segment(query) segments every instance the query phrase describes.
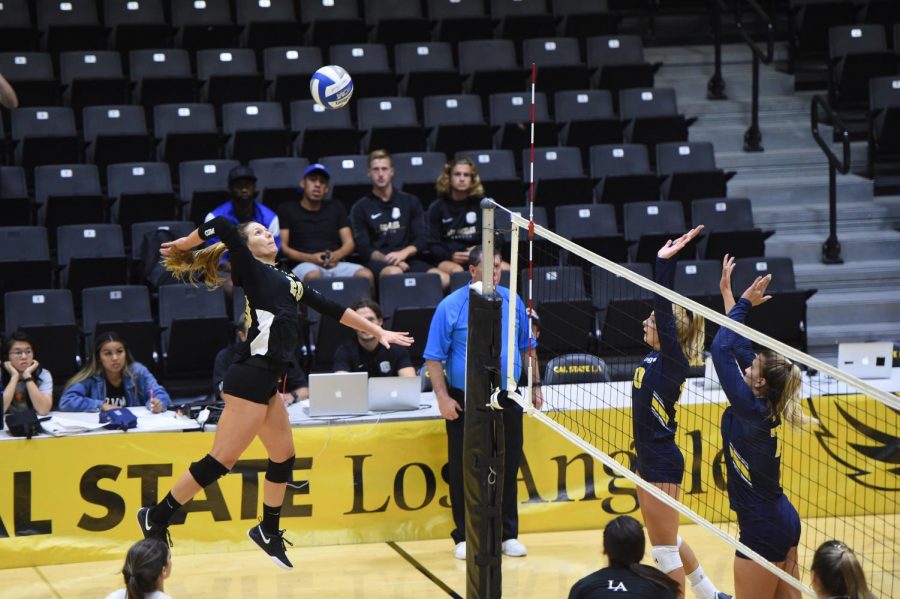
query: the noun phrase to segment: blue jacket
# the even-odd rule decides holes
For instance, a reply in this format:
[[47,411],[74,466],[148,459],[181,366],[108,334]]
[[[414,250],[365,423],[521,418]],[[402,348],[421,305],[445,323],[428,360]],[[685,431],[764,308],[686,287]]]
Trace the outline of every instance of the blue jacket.
[[[259,201],[254,201],[254,211],[252,220],[261,224],[267,228],[272,234],[276,243],[276,247],[280,250],[280,226],[277,214]],[[235,214],[233,201],[231,199],[216,207],[206,215],[204,222],[207,222],[218,216],[223,216],[237,226],[241,222]],[[218,237],[212,237],[206,240],[206,245],[211,245],[216,242],[220,241]]]
[[[159,399],[167,410],[171,402],[168,394],[146,367],[138,362],[133,362],[130,367],[133,377],[123,376],[123,386],[125,391],[127,406],[131,407],[144,405],[149,408],[151,397]],[[100,410],[106,396],[105,389],[105,374],[99,373],[73,385],[67,388],[60,399],[59,406],[61,411],[86,412]]]

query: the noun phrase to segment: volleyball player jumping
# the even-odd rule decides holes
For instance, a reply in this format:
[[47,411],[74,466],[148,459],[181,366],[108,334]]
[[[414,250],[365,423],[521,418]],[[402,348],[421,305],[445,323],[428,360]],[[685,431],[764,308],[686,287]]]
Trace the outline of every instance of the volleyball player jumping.
[[[374,336],[388,348],[392,343],[407,346],[414,341],[407,334],[387,331],[303,285],[294,275],[277,269],[275,265],[277,250],[272,234],[260,223],[248,222],[236,227],[222,216],[209,221],[186,237],[161,244],[164,266],[177,277],[192,282],[201,280],[211,289],[221,284],[216,269],[224,252],[229,250],[234,283],[244,288],[247,302],[245,314],[250,325],[247,341],[242,344],[239,356],[224,377],[222,388],[225,407],[218,422],[212,451],[192,464],[160,503],[138,510],[138,520],[144,536],[166,537],[169,523],[176,510],[201,490],[227,474],[255,437],[259,436],[268,454],[263,495],[263,520],[247,534],[278,565],[288,569],[293,567],[286,555],[284,531],[279,529],[280,513],[287,483],[291,478],[295,453],[291,428],[286,409],[278,394],[278,384],[300,342],[298,304],[303,303],[323,314],[339,319],[341,323]],[[191,250],[213,235],[224,241],[196,251]]]

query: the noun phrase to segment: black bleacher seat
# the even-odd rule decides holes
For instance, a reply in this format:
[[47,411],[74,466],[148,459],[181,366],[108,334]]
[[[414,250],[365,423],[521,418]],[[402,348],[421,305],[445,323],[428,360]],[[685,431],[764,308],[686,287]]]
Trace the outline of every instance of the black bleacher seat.
[[282,157],[290,155],[291,135],[285,127],[283,112],[280,104],[276,102],[264,102],[244,103],[226,103],[222,108],[222,122],[223,134],[230,136],[226,144],[226,153],[228,157],[243,163],[259,158]]
[[624,138],[628,143],[641,143],[650,146],[650,158],[656,158],[652,148],[659,143],[688,140],[688,129],[697,118],[687,118],[679,113],[674,88],[637,88],[622,90],[619,95],[619,108],[620,116],[625,125]]
[[[45,52],[31,52],[12,51],[0,53],[0,71],[15,89],[19,103],[19,107],[38,106],[51,106],[59,103],[60,95],[59,84],[55,78],[51,55]],[[0,38],[4,35],[0,29]]]
[[645,62],[642,38],[637,35],[607,35],[591,37],[587,39],[587,63],[590,68],[595,70],[593,81],[595,87],[611,90],[615,101],[620,90],[632,88],[652,88],[654,84],[654,75],[659,66]]
[[[591,269],[591,295],[594,306],[598,311],[606,311],[611,302],[652,299],[653,295],[650,291],[614,274],[608,270],[594,265]],[[620,265],[637,274],[653,281],[653,268],[651,264],[643,262],[626,263],[620,263]],[[641,319],[645,318],[649,311]]]
[[250,102],[263,101],[265,94],[265,80],[257,68],[256,58],[253,50],[240,48],[231,48],[227,49],[207,49],[196,51],[197,77],[201,84],[200,98],[213,104],[218,108],[228,102]]
[[736,258],[765,256],[765,240],[772,235],[775,231],[764,231],[754,226],[751,201],[746,198],[711,198],[692,201],[692,221],[695,225],[704,224],[698,248],[700,255],[707,259],[721,260],[726,253]]
[[856,19],[854,2],[850,0],[789,0],[789,27],[788,36],[791,61],[804,58],[826,58],[828,50],[828,32],[831,27],[854,23]]
[[152,159],[155,153],[155,145],[148,131],[143,106],[119,105],[117,106],[91,106],[83,109],[83,135],[86,146],[87,161],[96,164],[101,175],[105,177],[108,165],[126,162],[140,162]]
[[33,25],[29,7],[29,0],[5,0],[0,7],[0,51],[26,51],[37,50],[39,33]]
[[200,160],[183,162],[179,165],[180,177],[180,189],[181,201],[185,208],[185,213],[190,221],[198,225],[205,221],[205,217],[212,209],[226,201],[229,197],[228,188],[228,172],[241,163],[234,160]]
[[189,235],[196,228],[193,222],[185,221],[150,221],[148,222],[140,222],[134,223],[131,227],[130,236],[131,242],[131,258],[134,264],[140,261],[143,250],[143,246],[147,235],[157,230],[161,230],[170,231],[173,238],[174,239]]
[[[312,329],[312,337],[314,341],[314,370],[320,371],[330,369],[332,364],[335,351],[344,341],[354,339],[356,335],[355,331],[341,324],[333,318],[324,318],[310,309],[309,319],[314,323]],[[345,307],[349,307],[361,298],[369,298],[371,294],[369,285],[365,278],[357,277],[336,277],[332,278],[311,280],[307,285],[323,294],[327,298]]]
[[173,190],[169,165],[165,163],[155,162],[136,162],[109,165],[107,172],[107,194],[111,204],[111,216],[113,221],[121,224],[127,245],[132,245],[131,230],[133,224],[146,221],[163,221],[175,219],[180,213],[180,205],[177,201]]
[[713,143],[707,142],[677,142],[675,143],[663,143],[656,146],[657,161],[657,171],[661,179],[660,194],[662,199],[681,202],[684,206],[686,219],[691,220],[691,201],[697,199],[727,197],[727,182],[737,173],[724,171],[716,166]]
[[[501,247],[502,256],[505,261],[511,262],[511,213],[528,220],[529,215],[529,206],[508,206],[509,213],[505,210],[495,210],[495,231],[503,240]],[[559,263],[559,250],[541,237],[535,236],[533,243],[533,257],[535,266],[543,266],[556,267]],[[521,265],[528,258],[529,244],[527,230],[519,228],[519,234],[518,260]],[[543,206],[534,206],[533,213],[535,224],[546,228],[548,224],[548,216],[546,210]],[[501,277],[501,286],[506,284]]]
[[26,175],[31,177],[33,168],[40,165],[59,164],[80,162],[82,154],[81,150],[82,142],[77,133],[74,113],[70,107],[29,107],[17,109],[11,113],[11,138],[15,143],[15,163],[26,168]]
[[[598,354],[604,358],[612,380],[631,380],[637,364],[647,352],[647,346],[643,340],[642,322],[652,311],[652,294],[644,289],[599,267],[593,267],[592,272],[592,285],[594,305],[598,308],[597,328],[600,338]],[[642,276],[652,280],[653,274],[651,265],[647,263],[626,263],[621,265]]]
[[364,151],[371,151],[382,148],[392,152],[408,152],[425,151],[426,144],[424,131],[417,117],[414,100],[410,97],[390,97],[366,98],[357,102],[358,118],[358,129],[364,133],[362,142]]
[[415,366],[421,364],[431,320],[437,306],[443,298],[443,290],[439,275],[432,273],[404,273],[406,274],[381,276],[379,280],[379,298],[387,327],[393,330],[408,331],[416,340],[409,349],[410,356]]
[[171,47],[173,43],[174,30],[166,21],[162,0],[105,0],[103,4],[104,12],[104,23],[110,30],[111,47],[119,52],[126,53],[132,50]]
[[895,75],[897,70],[897,56],[888,49],[884,27],[880,25],[846,25],[829,29],[829,63],[831,74],[829,85],[829,98],[833,106],[840,108],[868,104],[869,80],[876,77]]
[[[497,148],[512,149],[519,157],[521,150],[529,147],[531,140],[530,125],[532,117],[531,94],[523,92],[491,94],[490,99],[490,124],[497,129],[495,133],[495,144]],[[558,132],[557,127],[550,117],[546,95],[542,92],[537,92],[534,97],[535,101],[534,114],[534,130],[533,143],[537,146],[558,146]]]
[[460,74],[465,77],[464,86],[465,92],[481,96],[483,101],[492,94],[523,91],[526,87],[526,76],[516,57],[515,43],[508,39],[485,39],[481,40],[460,41],[458,45],[458,60]]
[[76,119],[80,119],[82,110],[85,106],[127,104],[131,98],[130,88],[124,76],[119,53],[114,51],[74,51],[60,53],[60,81],[63,88],[63,101],[75,111]]
[[[634,202],[623,205],[623,226],[626,241],[638,244],[632,251],[632,260],[639,262],[655,262],[657,252],[667,240],[678,237],[687,232],[682,205],[674,202]],[[695,253],[697,240],[695,239],[682,250],[680,255],[681,259],[692,259]]]
[[232,20],[230,0],[203,0],[195,2],[185,1],[171,3],[171,13],[172,25],[177,28],[176,45],[190,51],[202,49],[224,48],[237,47],[239,28]]
[[365,0],[365,17],[367,25],[372,28],[372,37],[375,42],[392,45],[401,43],[418,42],[425,42],[430,40],[430,30],[429,23],[422,11],[422,4],[420,0]]
[[55,54],[63,51],[88,50],[104,50],[107,46],[107,30],[98,21],[97,3],[92,0],[71,0],[64,2],[57,0],[38,0],[35,11],[37,27],[42,35],[41,48]]
[[241,35],[241,46],[253,49],[258,53],[271,47],[280,46],[286,46],[300,42],[303,38],[304,27],[296,18],[294,2],[290,0],[236,0],[235,4],[237,25],[244,28]]
[[296,153],[311,160],[317,160],[322,156],[355,154],[360,151],[360,133],[353,123],[350,110],[331,110],[319,105],[312,100],[294,100],[290,105],[291,130],[296,136],[295,141]]
[[584,353],[572,353],[554,357],[548,361],[545,367],[544,375],[541,382],[545,385],[568,384],[584,384],[609,382],[610,378],[605,362],[597,356]]
[[79,345],[79,332],[77,327],[71,291],[67,289],[38,289],[34,290],[6,292],[5,297],[5,331],[7,335],[18,330],[26,332],[39,352],[41,365],[49,370],[60,385],[76,372],[78,367]]
[[581,59],[577,38],[557,38],[527,39],[523,42],[523,65],[536,64],[536,79],[543,91],[553,98],[555,93],[561,90],[588,89],[590,81],[590,70]]
[[133,86],[134,100],[145,107],[149,115],[153,115],[153,108],[159,104],[182,103],[191,103],[196,101],[198,84],[192,73],[188,51],[181,49],[140,49],[129,52],[129,74]]
[[430,149],[450,155],[474,147],[491,147],[493,143],[492,132],[484,118],[480,97],[473,95],[426,96],[423,102],[424,126],[429,130],[428,143]]
[[353,98],[365,98],[387,96],[394,96],[397,92],[397,83],[395,74],[391,70],[386,46],[382,44],[334,44],[329,47],[329,57],[330,63],[339,65],[346,69],[351,74],[354,83]]
[[84,355],[90,355],[96,335],[109,331],[115,331],[128,341],[128,349],[135,359],[149,368],[154,368],[157,361],[157,345],[158,329],[152,317],[149,290],[145,285],[114,285],[87,288],[82,291],[82,329],[84,337]]
[[[549,214],[555,214],[556,207],[571,204],[587,203],[592,197],[590,178],[585,175],[580,150],[576,147],[536,147],[534,151],[534,160],[535,202],[545,207]],[[528,184],[531,170],[523,167],[523,183]],[[527,149],[523,151],[523,164],[528,164],[530,151]],[[556,229],[555,217],[550,222],[551,228]]]
[[319,161],[329,170],[331,176],[329,196],[333,199],[342,202],[349,215],[352,205],[364,194],[371,190],[372,184],[368,176],[368,155],[346,155],[322,157]]
[[396,75],[400,77],[399,90],[402,95],[415,97],[420,103],[425,96],[459,94],[461,90],[461,78],[454,64],[451,44],[446,42],[416,43],[397,44],[394,50],[394,60]]
[[268,98],[288,106],[295,98],[300,97],[308,93],[310,77],[323,63],[321,49],[311,46],[279,46],[265,48],[263,55],[264,77],[268,85]]
[[[560,132],[561,144],[580,148],[584,158],[588,157],[590,147],[594,145],[618,143],[622,143],[622,124],[613,110],[612,95],[606,90],[585,90],[558,91],[554,97],[554,109],[557,125],[561,126]],[[589,168],[589,160],[585,160],[584,166]]]
[[509,39],[519,42],[531,38],[551,37],[556,34],[555,20],[548,10],[546,4],[546,0],[490,0],[490,12],[493,19],[498,22],[496,30],[497,38]]
[[35,202],[38,212],[38,222],[42,222],[48,229],[51,239],[55,239],[55,228],[60,225],[106,222],[106,201],[102,194],[99,174],[96,165],[72,164],[41,166],[35,168]]
[[551,0],[552,12],[560,22],[559,26],[560,34],[582,40],[592,35],[617,33],[621,16],[609,10],[605,3],[594,0]]
[[43,226],[0,226],[0,287],[5,291],[14,291],[31,289],[50,288],[52,284],[52,274],[47,233]]
[[306,158],[296,157],[279,157],[252,160],[248,163],[258,178],[256,185],[259,192],[261,201],[267,206],[274,210],[283,202],[297,199],[299,191],[299,182],[309,162]]
[[30,225],[34,219],[33,208],[28,191],[25,169],[19,166],[0,166],[0,211],[4,216],[3,221],[5,226],[23,226]]
[[436,198],[436,180],[441,173],[447,157],[441,152],[415,152],[411,153],[392,153],[392,161],[395,171],[394,186],[418,197],[425,210]]
[[[721,301],[721,294],[719,286],[723,264],[718,260],[679,260],[676,265],[673,288],[676,292],[702,303],[705,298],[718,297]],[[718,311],[722,311],[721,306]]]
[[886,158],[897,158],[900,154],[900,76],[872,78],[869,82],[869,109],[867,114],[868,128],[868,149],[867,158],[869,175],[874,177],[876,161]]
[[888,35],[888,45],[896,49],[897,45],[896,41],[897,37],[893,35],[892,28],[896,25],[900,25],[900,4],[892,0],[866,0],[857,7],[858,12],[857,16],[860,23],[877,24],[884,26]]
[[[335,0],[327,3],[320,0],[300,0],[300,14],[302,22],[308,26],[307,35],[307,43],[323,48],[333,44],[364,43],[367,38],[367,28],[359,13],[359,6],[357,0]],[[343,63],[335,63],[347,67]]]
[[185,284],[164,285],[159,288],[159,323],[162,330],[161,346],[167,376],[210,375],[216,354],[231,341],[233,330],[226,313],[224,289],[220,288],[210,291],[203,287],[196,287]]
[[121,226],[117,224],[85,224],[60,226],[57,230],[57,266],[60,270],[60,287],[71,289],[77,310],[80,310],[81,291],[86,288],[108,285],[122,285],[127,282],[128,266]]
[[522,200],[525,189],[520,178],[517,174],[514,155],[511,150],[497,149],[499,150],[471,150],[457,152],[456,157],[468,157],[474,164],[485,189],[486,194],[504,206],[516,205]]
[[434,26],[436,40],[454,43],[470,40],[486,39],[493,37],[493,28],[491,20],[486,14],[483,0],[427,0],[428,9],[427,13]]
[[191,103],[181,104],[162,104],[154,107],[154,136],[160,142],[158,148],[158,159],[169,163],[173,170],[182,162],[191,160],[216,159],[221,155],[221,140],[217,127],[214,109],[211,105]]
[[450,277],[449,292],[452,292],[470,283],[471,281],[471,275],[467,270],[452,273]]
[[595,201],[612,204],[616,209],[617,221],[622,225],[622,205],[634,201],[656,201],[659,197],[659,181],[651,167],[646,146],[638,144],[613,144],[607,145],[590,146],[590,173],[593,180],[597,181],[594,190]]
[[[595,253],[615,262],[625,262],[627,258],[627,247],[623,234],[619,234],[614,206],[599,204],[573,204],[555,207],[555,231],[560,235]],[[580,264],[582,259],[574,255],[564,252],[566,263],[574,266]]]
[[[535,267],[532,279],[534,303],[540,320],[541,334],[538,350],[539,355],[546,356],[589,351],[591,344],[590,334],[594,325],[594,312],[590,296],[586,293],[584,276],[580,267],[567,266]],[[523,269],[520,281],[527,281],[528,269]]]

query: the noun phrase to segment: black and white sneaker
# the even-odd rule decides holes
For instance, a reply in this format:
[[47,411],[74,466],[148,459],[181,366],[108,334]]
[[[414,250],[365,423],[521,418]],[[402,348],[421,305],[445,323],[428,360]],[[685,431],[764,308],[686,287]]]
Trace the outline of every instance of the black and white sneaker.
[[137,513],[138,522],[145,539],[152,537],[158,538],[166,542],[171,548],[173,545],[170,534],[167,526],[163,527],[152,523],[149,516],[151,507],[141,507]]
[[261,523],[248,530],[248,537],[256,543],[272,560],[277,565],[285,569],[292,569],[293,565],[287,557],[285,544],[294,545],[283,537],[285,530],[281,530],[274,534],[263,531]]

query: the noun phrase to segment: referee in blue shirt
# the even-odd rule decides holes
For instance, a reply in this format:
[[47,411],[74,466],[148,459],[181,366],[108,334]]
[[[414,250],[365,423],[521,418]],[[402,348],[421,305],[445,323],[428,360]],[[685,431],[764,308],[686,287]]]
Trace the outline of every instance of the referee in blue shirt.
[[[456,545],[454,554],[457,559],[466,560],[465,525],[465,511],[462,474],[466,365],[466,350],[468,327],[469,287],[465,286],[448,295],[438,306],[431,323],[424,356],[442,417],[446,420],[448,440],[448,477],[451,506],[455,529],[450,533]],[[522,411],[518,404],[504,397],[502,401],[505,435],[505,462],[502,507],[502,551],[506,556],[517,557],[527,555],[527,550],[518,540],[517,479],[522,450]],[[522,373],[522,362],[528,358],[529,342],[529,321],[522,299],[515,301],[516,317],[516,345],[519,351],[514,358],[514,376],[517,381]],[[498,286],[500,274],[501,257],[498,251],[494,257],[494,280],[496,291],[502,299],[502,323],[501,340],[507,338],[510,289]],[[473,284],[482,280],[482,248],[478,246],[471,250],[468,262]],[[506,380],[507,346],[503,343],[500,356],[501,380]],[[542,403],[540,388],[536,387],[533,394],[534,406],[540,410]],[[533,368],[535,384],[539,381],[539,373],[535,359]],[[448,379],[443,377],[445,365]]]

